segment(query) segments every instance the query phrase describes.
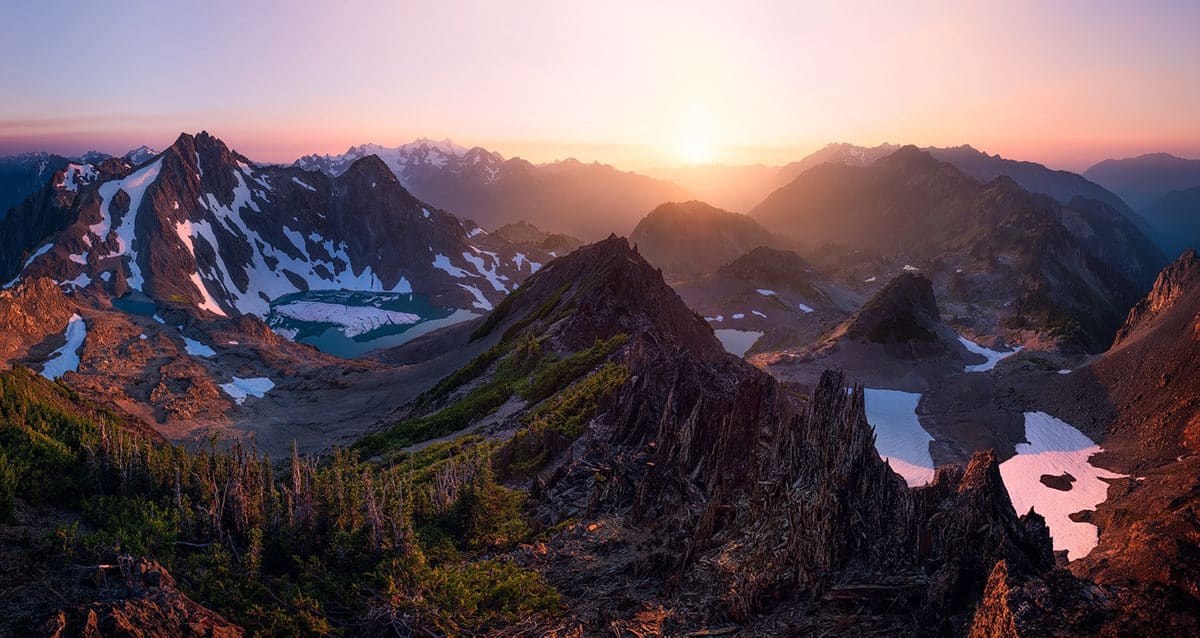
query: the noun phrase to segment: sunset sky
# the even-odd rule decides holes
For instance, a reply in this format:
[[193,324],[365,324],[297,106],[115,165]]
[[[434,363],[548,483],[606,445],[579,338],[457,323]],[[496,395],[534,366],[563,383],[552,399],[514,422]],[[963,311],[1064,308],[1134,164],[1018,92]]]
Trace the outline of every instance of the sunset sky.
[[968,143],[991,152],[1080,171],[1101,158],[1161,151],[1200,158],[1200,2],[808,3],[409,1],[401,2],[7,2],[0,46],[0,154],[36,149],[74,153],[93,148],[116,153],[144,143],[162,148],[181,131],[208,130],[258,161],[291,161],[301,154],[339,152],[357,143],[399,144],[420,136],[452,139],[541,162],[571,156],[635,169],[691,163],[785,163],[834,140],[870,145],[886,142],[944,146]]

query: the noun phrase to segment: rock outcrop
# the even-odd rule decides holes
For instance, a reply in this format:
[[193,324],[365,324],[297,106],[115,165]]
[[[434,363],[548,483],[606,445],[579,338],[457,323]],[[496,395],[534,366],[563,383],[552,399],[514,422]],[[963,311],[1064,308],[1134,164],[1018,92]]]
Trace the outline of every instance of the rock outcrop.
[[54,282],[45,277],[21,282],[12,289],[0,291],[0,369],[8,367],[10,361],[24,356],[32,346],[39,343],[48,337],[62,332],[74,310],[74,305]]
[[143,558],[136,560],[129,558],[112,567],[98,567],[92,577],[100,595],[97,600],[58,611],[42,624],[39,635],[55,638],[103,636],[176,636],[188,638],[239,638],[245,634],[243,630],[220,615],[198,604],[178,590],[175,580],[158,564]]

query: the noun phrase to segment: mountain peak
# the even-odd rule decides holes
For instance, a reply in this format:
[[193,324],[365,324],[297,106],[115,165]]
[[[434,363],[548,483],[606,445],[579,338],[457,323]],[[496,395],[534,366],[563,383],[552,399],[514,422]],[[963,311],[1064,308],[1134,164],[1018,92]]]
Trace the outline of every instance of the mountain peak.
[[942,322],[931,280],[923,275],[906,272],[894,278],[847,321],[845,334],[852,338],[864,338],[877,343],[933,342],[937,340],[937,328]]
[[1161,315],[1173,307],[1180,298],[1192,291],[1200,289],[1200,260],[1195,249],[1188,249],[1159,274],[1150,292],[1131,309],[1125,323],[1118,332],[1114,341],[1114,347],[1125,341],[1141,327],[1152,323],[1153,319]]
[[875,165],[903,169],[926,169],[937,167],[940,163],[932,154],[913,145],[909,144],[901,147],[894,152],[876,161]]

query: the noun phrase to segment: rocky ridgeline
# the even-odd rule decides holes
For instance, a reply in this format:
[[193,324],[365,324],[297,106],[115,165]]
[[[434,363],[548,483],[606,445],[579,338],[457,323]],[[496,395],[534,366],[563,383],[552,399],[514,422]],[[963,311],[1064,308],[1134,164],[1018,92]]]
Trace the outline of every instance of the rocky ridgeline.
[[1159,274],[1149,294],[1131,309],[1125,323],[1118,332],[1113,346],[1116,346],[1130,337],[1139,327],[1170,308],[1182,296],[1200,284],[1200,261],[1195,250],[1187,250]]
[[949,619],[964,627],[994,565],[1001,559],[1036,574],[1053,566],[1047,527],[1038,515],[1019,518],[1012,508],[992,453],[977,454],[965,472],[946,467],[931,486],[911,491],[875,452],[873,431],[866,421],[862,390],[846,393],[847,380],[838,372],[826,372],[809,400],[794,394],[748,363],[724,352],[703,320],[689,311],[653,268],[623,239],[613,237],[558,260],[520,290],[501,325],[514,325],[556,291],[573,310],[550,329],[555,338],[576,340],[576,347],[619,333],[630,335],[623,362],[630,369],[630,380],[606,401],[600,417],[531,485],[531,508],[547,523],[570,518],[622,521],[615,536],[587,549],[572,548],[569,540],[552,541],[550,553],[595,552],[597,560],[563,578],[585,598],[600,596],[609,571],[657,583],[653,592],[710,619],[729,618],[752,624],[769,617],[794,628],[804,625],[803,611],[830,614],[859,605],[887,606],[902,599],[917,606],[918,625]]

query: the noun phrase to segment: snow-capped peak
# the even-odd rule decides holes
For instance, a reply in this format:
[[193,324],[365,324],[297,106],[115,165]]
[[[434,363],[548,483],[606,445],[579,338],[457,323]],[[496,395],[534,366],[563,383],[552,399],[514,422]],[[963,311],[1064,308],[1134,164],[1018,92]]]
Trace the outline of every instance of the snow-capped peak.
[[146,145],[142,145],[125,153],[122,157],[132,165],[137,166],[149,160],[158,154],[158,151]]

